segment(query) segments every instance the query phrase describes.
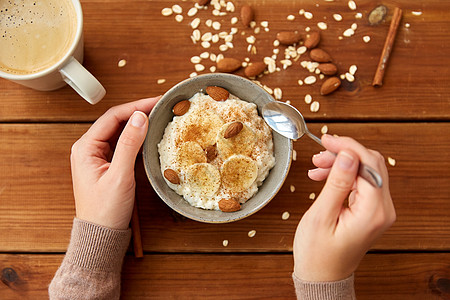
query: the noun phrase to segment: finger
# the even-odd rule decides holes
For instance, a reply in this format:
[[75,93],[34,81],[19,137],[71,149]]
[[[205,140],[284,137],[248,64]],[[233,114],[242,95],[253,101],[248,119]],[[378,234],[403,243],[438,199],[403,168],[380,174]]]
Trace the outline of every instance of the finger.
[[315,203],[314,203],[324,216],[327,219],[333,224],[335,224],[344,203],[352,188],[356,178],[359,164],[357,155],[348,150],[339,152],[339,153],[327,179],[326,183]]
[[107,141],[112,138],[119,129],[122,123],[127,121],[130,117],[135,111],[139,111],[143,112],[148,115],[151,110],[160,98],[159,96],[154,98],[148,98],[116,106],[111,108],[96,121],[91,127],[86,134],[89,138],[101,141]]
[[330,172],[331,168],[317,168],[308,171],[308,177],[313,180],[317,181],[321,181],[325,180],[328,176]]
[[112,159],[110,168],[111,172],[117,176],[121,174],[125,176],[134,176],[134,167],[137,154],[146,136],[148,125],[148,119],[146,114],[137,110],[131,117],[121,134],[118,140],[114,154]]
[[313,156],[312,161],[315,166],[319,168],[331,168],[337,156],[329,151],[323,151]]

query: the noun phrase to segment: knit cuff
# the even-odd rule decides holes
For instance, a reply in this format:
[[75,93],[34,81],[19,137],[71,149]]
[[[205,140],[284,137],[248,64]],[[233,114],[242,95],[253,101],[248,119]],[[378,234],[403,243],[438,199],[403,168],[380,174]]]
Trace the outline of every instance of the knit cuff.
[[65,258],[70,264],[77,265],[84,268],[102,272],[120,272],[124,256],[129,244],[131,236],[131,229],[123,230],[118,230],[91,223],[74,217],[70,243]]
[[330,300],[352,300],[356,299],[354,288],[354,274],[347,278],[339,281],[325,282],[315,282],[305,281],[297,278],[293,272],[292,276],[293,278],[297,296],[298,299],[309,300],[321,300],[325,299]]

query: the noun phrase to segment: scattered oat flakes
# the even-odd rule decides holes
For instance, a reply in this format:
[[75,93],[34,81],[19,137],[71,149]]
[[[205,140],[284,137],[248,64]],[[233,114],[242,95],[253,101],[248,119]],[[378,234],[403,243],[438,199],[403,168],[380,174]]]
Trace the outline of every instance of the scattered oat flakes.
[[358,24],[354,23],[351,25],[351,28],[354,32],[357,28],[357,25]]
[[218,54],[216,60],[216,62],[218,62],[224,58],[224,55],[222,54]]
[[290,216],[290,213],[286,211],[284,212],[283,212],[282,216],[282,220],[288,220]]
[[355,74],[357,70],[357,66],[355,65],[351,65],[349,69],[349,73],[352,75],[356,75]]
[[235,7],[233,3],[233,2],[230,1],[226,3],[226,10],[230,12],[234,12],[235,11]]
[[118,67],[120,68],[124,67],[127,63],[128,62],[124,59],[121,59],[118,63]]
[[290,190],[292,193],[295,192],[295,186],[294,185],[290,185]]
[[319,29],[324,30],[328,29],[327,28],[327,24],[324,22],[318,22],[317,25],[319,28]]
[[190,77],[191,78],[198,76],[199,75],[195,72],[193,72],[189,75]]
[[157,82],[157,84],[162,84],[166,82],[166,79],[158,79]]
[[281,100],[282,98],[282,91],[281,89],[277,87],[277,88],[274,89],[274,96],[276,100]]
[[291,21],[295,20],[295,16],[293,15],[288,15],[287,18],[287,20]]
[[201,44],[202,47],[206,49],[209,48],[210,48],[211,45],[210,42],[206,41],[203,41]]
[[222,243],[224,247],[227,247],[229,242],[229,241],[225,239],[224,241],[223,239],[223,243]]
[[328,127],[329,126],[325,125],[321,128],[321,133],[324,134],[326,134],[328,131]]
[[319,74],[319,79],[321,79],[321,80],[325,78],[325,75],[323,74]]
[[341,74],[340,77],[341,80],[345,80],[346,79],[345,74]]
[[300,46],[297,50],[297,53],[300,55],[306,53],[307,49],[308,48],[304,46]]
[[300,78],[298,81],[298,85],[301,86],[303,85],[303,82]]
[[254,44],[256,40],[257,39],[253,36],[248,36],[246,39],[247,43],[252,44]]
[[205,70],[205,66],[201,64],[196,64],[195,66],[195,70],[198,72],[204,71]]
[[338,39],[341,40],[344,38],[341,36],[339,36]]
[[355,79],[353,75],[348,72],[346,72],[345,75],[345,79],[349,82],[354,82]]
[[218,30],[220,30],[221,26],[221,23],[216,21],[212,23],[212,25],[213,29]]
[[349,1],[348,2],[348,7],[352,10],[356,10],[357,7],[355,1],[351,0]]
[[309,198],[310,200],[314,200],[316,196],[315,193],[310,193]]
[[260,27],[256,27],[254,30],[255,35],[256,34],[259,34],[261,30],[261,28]]
[[211,66],[209,70],[210,70],[211,73],[214,73],[216,70],[216,66]]
[[304,9],[300,9],[299,11],[299,15],[303,15],[305,12],[305,10]]
[[305,32],[309,32],[311,30],[310,27],[306,27],[305,30]]
[[225,44],[223,44],[219,46],[219,50],[222,52],[224,52],[228,50],[228,46]]
[[253,238],[256,234],[256,230],[252,230],[248,232],[248,236],[251,238]]
[[193,29],[197,29],[201,21],[200,18],[195,18],[190,24],[191,28]]
[[412,11],[412,15],[418,16],[422,15],[422,11]]
[[161,12],[162,15],[164,16],[168,16],[172,15],[173,11],[171,8],[163,8]]
[[310,104],[312,101],[312,96],[310,94],[306,94],[304,100],[306,104]]
[[181,14],[182,12],[182,7],[178,5],[173,5],[172,7],[172,11],[177,14]]
[[304,81],[305,84],[314,84],[316,81],[317,80],[315,76],[309,76],[305,78]]
[[370,42],[371,39],[370,36],[366,36],[368,35],[364,36],[363,37],[363,41],[366,43]]
[[297,152],[294,148],[293,153],[292,160],[295,161],[297,160]]
[[405,23],[405,28],[410,28],[410,24],[409,23]]
[[190,63],[196,64],[200,63],[201,59],[199,56],[193,56],[190,61],[192,62]]
[[318,112],[320,107],[320,105],[318,101],[315,101],[311,103],[310,110],[312,112]]
[[278,47],[280,44],[279,40],[275,40],[273,43],[273,46]]
[[304,15],[306,19],[312,19],[313,18],[313,14],[310,12],[304,12]]
[[389,165],[394,166],[396,165],[396,160],[394,158],[388,157],[388,161]]
[[233,17],[231,20],[231,24],[233,24],[233,25],[238,23],[238,18],[237,17]]
[[196,7],[192,7],[188,12],[187,14],[190,18],[191,17],[197,14],[198,10]]
[[267,28],[269,24],[268,21],[263,21],[260,23],[263,28]]
[[214,9],[212,12],[213,15],[215,16],[219,16],[221,14],[220,10]]
[[350,36],[354,35],[355,32],[354,31],[352,28],[348,28],[350,29],[346,29],[343,33],[343,36],[348,37],[352,37]]
[[355,16],[356,19],[361,19],[362,17],[362,13],[356,13]]
[[342,21],[343,18],[342,17],[340,14],[333,14],[333,16],[334,20],[340,22],[338,21]]
[[175,18],[176,21],[180,23],[181,22],[183,21],[183,15],[176,15]]

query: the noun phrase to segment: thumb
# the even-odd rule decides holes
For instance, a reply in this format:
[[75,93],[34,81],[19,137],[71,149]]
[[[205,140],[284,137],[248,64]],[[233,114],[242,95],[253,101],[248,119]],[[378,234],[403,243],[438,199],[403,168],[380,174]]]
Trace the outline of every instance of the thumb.
[[119,138],[114,153],[110,168],[114,174],[130,174],[134,172],[135,161],[138,152],[145,139],[148,128],[148,118],[146,114],[140,111],[135,111],[130,118]]
[[343,205],[351,190],[356,179],[359,162],[359,160],[356,155],[347,150],[339,152],[322,191],[315,202],[315,204],[324,216],[332,222],[335,223],[341,211]]

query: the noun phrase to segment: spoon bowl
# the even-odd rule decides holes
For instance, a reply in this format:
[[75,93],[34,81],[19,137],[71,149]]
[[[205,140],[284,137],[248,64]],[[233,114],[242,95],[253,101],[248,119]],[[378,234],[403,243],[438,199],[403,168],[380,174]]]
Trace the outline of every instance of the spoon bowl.
[[[320,139],[309,131],[306,125],[306,123],[301,113],[294,107],[285,103],[277,101],[272,101],[264,105],[261,111],[263,117],[267,124],[276,132],[290,139],[296,140],[300,138],[305,134],[323,147],[323,145]],[[374,169],[362,163],[360,163],[358,175],[365,179],[375,187],[379,188],[382,187],[382,178]]]

